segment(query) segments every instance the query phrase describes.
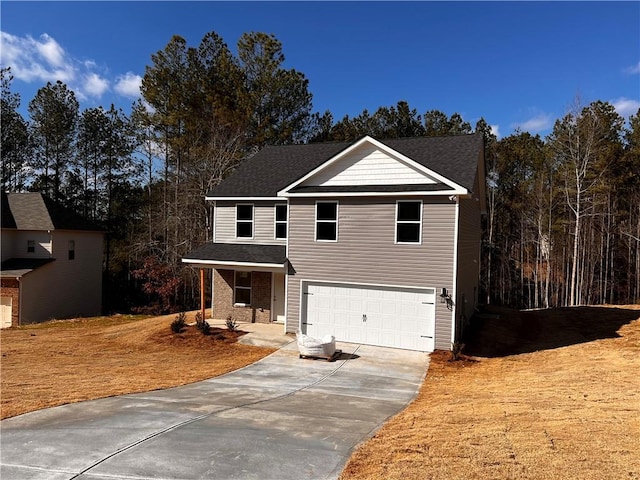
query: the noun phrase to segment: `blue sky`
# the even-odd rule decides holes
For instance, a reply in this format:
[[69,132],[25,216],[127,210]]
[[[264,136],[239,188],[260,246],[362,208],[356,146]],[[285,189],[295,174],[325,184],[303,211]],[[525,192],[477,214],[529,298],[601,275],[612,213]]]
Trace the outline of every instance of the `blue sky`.
[[457,112],[473,125],[482,116],[504,137],[518,128],[545,136],[578,96],[584,104],[596,100],[610,101],[625,118],[640,109],[640,2],[219,2],[2,2],[0,14],[2,36],[0,64],[11,67],[15,78],[11,89],[21,94],[24,114],[27,104],[46,82],[59,79],[75,90],[83,108],[114,103],[127,111],[138,93],[138,85],[152,54],[164,48],[173,34],[184,36],[190,46],[197,46],[206,32],[216,31],[235,53],[236,43],[243,32],[260,31],[274,34],[282,42],[287,68],[295,68],[309,78],[315,112],[331,111],[336,119],[406,100],[421,113],[434,109],[450,114]]

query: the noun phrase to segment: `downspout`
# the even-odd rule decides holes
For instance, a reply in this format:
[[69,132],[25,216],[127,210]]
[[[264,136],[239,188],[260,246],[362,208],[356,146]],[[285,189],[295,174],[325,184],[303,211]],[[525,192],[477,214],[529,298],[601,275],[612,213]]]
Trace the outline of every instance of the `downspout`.
[[453,290],[452,294],[453,302],[452,308],[451,341],[451,346],[456,343],[456,314],[458,298],[457,289],[458,282],[457,267],[458,259],[459,221],[459,195],[455,195],[449,198],[455,201],[455,215],[454,238],[454,250],[453,273]]

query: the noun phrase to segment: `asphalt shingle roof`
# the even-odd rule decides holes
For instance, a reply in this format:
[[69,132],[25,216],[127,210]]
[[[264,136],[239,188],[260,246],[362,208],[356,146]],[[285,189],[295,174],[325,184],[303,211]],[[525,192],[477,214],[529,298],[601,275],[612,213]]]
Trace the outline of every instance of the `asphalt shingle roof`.
[[[207,196],[218,197],[276,197],[278,192],[321,165],[356,142],[338,142],[283,146],[268,146],[241,164],[234,173],[209,192]],[[483,138],[481,133],[442,137],[417,137],[380,140],[380,142],[437,173],[472,191],[478,164],[478,159],[483,147]]]
[[2,228],[9,228],[21,230],[76,230],[101,231],[100,227],[77,214],[73,211],[60,205],[39,193],[3,193],[1,197],[1,207],[2,217],[1,224]]
[[284,265],[286,258],[286,247],[282,245],[239,244],[210,243],[204,245],[184,256],[184,260],[192,259],[225,262],[262,263]]
[[11,258],[1,263],[0,270],[0,275],[4,278],[17,278],[56,260],[52,258]]

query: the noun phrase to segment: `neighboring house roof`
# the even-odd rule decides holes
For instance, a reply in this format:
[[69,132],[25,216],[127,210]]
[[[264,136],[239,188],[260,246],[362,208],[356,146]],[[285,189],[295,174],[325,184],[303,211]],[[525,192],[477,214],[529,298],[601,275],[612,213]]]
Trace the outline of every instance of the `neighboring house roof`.
[[182,261],[186,263],[199,263],[214,262],[218,264],[260,264],[284,266],[286,261],[286,247],[282,245],[240,244],[210,243],[204,245],[184,256]]
[[[357,142],[340,142],[282,146],[270,146],[266,147],[250,158],[241,163],[234,173],[209,192],[207,197],[278,197],[278,192],[309,173]],[[427,168],[470,190],[473,188],[478,165],[478,155],[483,145],[483,136],[479,133],[474,134],[440,137],[416,137],[379,140],[383,144]],[[390,191],[399,191],[398,186],[394,186]],[[379,186],[376,191],[381,191]],[[331,191],[337,191],[334,187]]]
[[12,258],[2,262],[0,268],[2,278],[18,278],[51,262],[56,260],[53,258]]
[[96,224],[87,220],[73,211],[58,204],[40,193],[3,193],[1,197],[1,207],[2,217],[1,224],[2,228],[22,230],[75,230],[98,231],[103,230]]

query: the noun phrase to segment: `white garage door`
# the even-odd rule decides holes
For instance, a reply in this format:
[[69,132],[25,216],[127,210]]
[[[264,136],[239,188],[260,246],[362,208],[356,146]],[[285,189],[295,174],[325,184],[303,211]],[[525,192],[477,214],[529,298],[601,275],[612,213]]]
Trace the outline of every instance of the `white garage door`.
[[0,297],[0,328],[4,328],[11,327],[12,317],[12,297]]
[[424,351],[434,351],[435,303],[435,289],[413,289],[389,287],[380,287],[312,282],[303,284],[303,304],[302,331],[313,337],[320,338],[328,334],[341,341]]

